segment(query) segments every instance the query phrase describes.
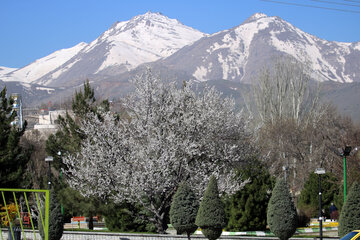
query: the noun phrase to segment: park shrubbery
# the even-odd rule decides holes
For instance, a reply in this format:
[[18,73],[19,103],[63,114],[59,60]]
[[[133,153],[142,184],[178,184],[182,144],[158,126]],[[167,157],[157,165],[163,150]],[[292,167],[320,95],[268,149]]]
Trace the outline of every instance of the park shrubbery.
[[199,204],[198,200],[195,194],[192,190],[186,183],[182,183],[179,187],[173,198],[170,210],[170,221],[172,225],[177,231],[178,234],[186,233],[189,240],[191,234],[197,229],[197,225],[195,223],[197,212],[198,212]]
[[224,205],[219,196],[217,181],[215,177],[211,176],[210,180],[205,192],[199,208],[198,213],[196,217],[196,225],[200,227],[202,232],[209,240],[214,240],[220,237],[222,230],[226,225],[226,218]]
[[287,240],[295,233],[297,225],[297,213],[291,196],[289,190],[288,186],[284,179],[279,178],[276,183],[271,196],[268,206],[267,217],[267,221],[269,225],[271,232],[275,234],[281,240]]
[[360,223],[360,186],[356,181],[352,186],[350,191],[344,204],[340,215],[339,222],[339,227],[338,231],[339,237],[342,237],[349,232],[353,230],[359,229]]

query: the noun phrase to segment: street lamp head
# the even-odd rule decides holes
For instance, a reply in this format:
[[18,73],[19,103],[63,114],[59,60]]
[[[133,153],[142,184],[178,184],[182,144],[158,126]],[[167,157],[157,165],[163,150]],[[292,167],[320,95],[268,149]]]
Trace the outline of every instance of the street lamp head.
[[53,157],[51,156],[47,156],[45,159],[46,162],[52,162],[53,161]]
[[325,169],[321,168],[317,168],[314,173],[319,174],[317,175],[325,174]]
[[349,156],[352,149],[352,147],[350,146],[345,146],[345,147],[343,151],[343,155],[345,156]]

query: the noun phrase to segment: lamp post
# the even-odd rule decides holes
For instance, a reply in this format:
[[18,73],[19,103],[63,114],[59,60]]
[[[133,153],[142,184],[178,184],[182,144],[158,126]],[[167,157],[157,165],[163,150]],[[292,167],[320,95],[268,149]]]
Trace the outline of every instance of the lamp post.
[[51,162],[53,161],[53,157],[52,156],[48,156],[45,158],[45,162],[48,162],[48,188],[50,191],[51,187]]
[[320,240],[322,240],[322,218],[323,220],[322,213],[322,200],[321,179],[321,175],[324,174],[325,174],[325,169],[321,168],[317,168],[315,171],[316,175],[317,173],[319,177],[319,220],[320,236]]
[[358,150],[360,147],[357,147],[353,148],[350,146],[345,146],[344,149],[340,149],[342,148],[336,150],[335,153],[343,158],[343,172],[344,190],[344,202],[346,201],[347,191],[347,174],[346,157],[349,156],[354,155]]
[[[60,167],[60,176],[61,186],[62,184],[62,170]],[[64,214],[63,204],[61,202],[61,213]],[[58,155],[60,159],[62,154],[61,151],[58,151],[57,155]]]

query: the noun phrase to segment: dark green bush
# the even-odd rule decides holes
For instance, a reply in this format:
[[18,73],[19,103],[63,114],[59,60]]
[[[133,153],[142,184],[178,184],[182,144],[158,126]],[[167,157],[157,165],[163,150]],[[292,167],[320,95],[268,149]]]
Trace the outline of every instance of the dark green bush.
[[103,213],[105,220],[106,227],[111,231],[124,232],[145,232],[154,230],[148,227],[146,221],[140,218],[140,213],[141,209],[133,204],[123,201],[125,202],[114,204],[116,203],[112,203],[105,205]]
[[267,224],[265,216],[266,216],[267,208],[271,193],[274,181],[270,175],[266,167],[262,165],[259,161],[254,160],[253,164],[246,166],[239,170],[241,181],[251,180],[241,190],[237,191],[234,195],[230,196],[228,201],[226,201],[226,208],[229,221],[226,230],[231,231],[242,231],[265,230]]
[[360,186],[356,181],[352,186],[348,195],[346,201],[343,206],[342,209],[339,220],[339,227],[338,232],[340,238],[349,232],[356,229],[359,229],[360,225]]
[[177,231],[178,234],[186,233],[189,240],[191,235],[197,228],[195,221],[196,217],[199,207],[199,203],[197,198],[195,194],[191,189],[186,183],[182,183],[179,187],[173,198],[170,210],[170,221],[172,225]]
[[284,179],[279,178],[276,183],[271,196],[268,206],[267,217],[267,221],[271,231],[273,233],[281,240],[285,240],[288,239],[295,233],[297,225],[297,212],[291,197],[288,186]]

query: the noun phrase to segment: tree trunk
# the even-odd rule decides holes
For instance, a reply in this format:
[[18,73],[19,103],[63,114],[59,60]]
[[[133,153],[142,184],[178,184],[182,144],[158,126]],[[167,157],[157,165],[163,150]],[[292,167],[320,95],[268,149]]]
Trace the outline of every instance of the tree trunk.
[[93,214],[89,214],[89,229],[92,230],[94,229],[93,220]]

